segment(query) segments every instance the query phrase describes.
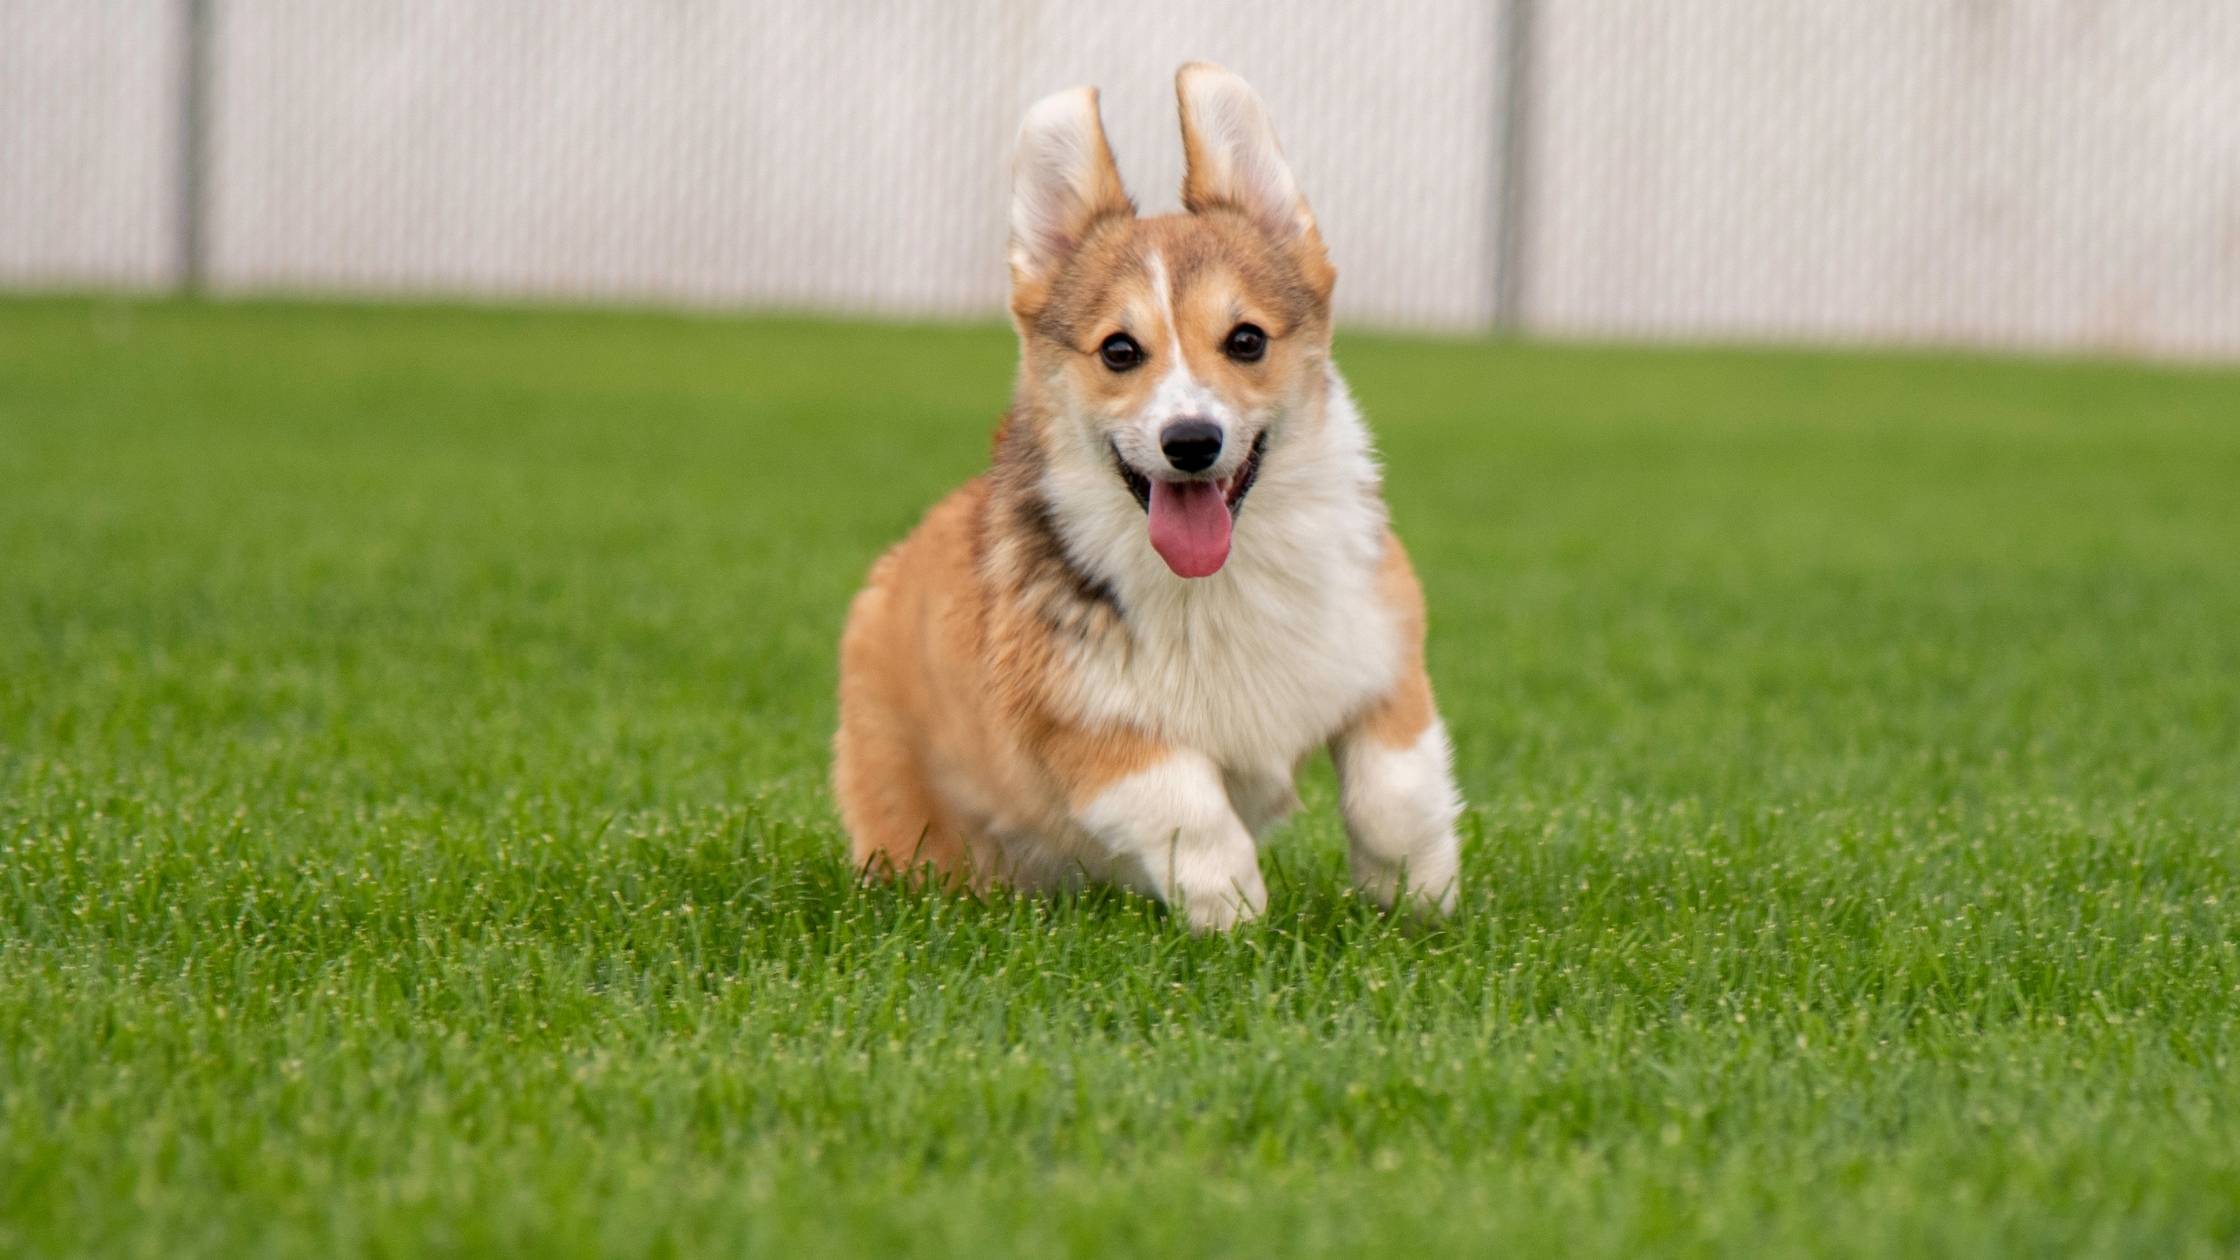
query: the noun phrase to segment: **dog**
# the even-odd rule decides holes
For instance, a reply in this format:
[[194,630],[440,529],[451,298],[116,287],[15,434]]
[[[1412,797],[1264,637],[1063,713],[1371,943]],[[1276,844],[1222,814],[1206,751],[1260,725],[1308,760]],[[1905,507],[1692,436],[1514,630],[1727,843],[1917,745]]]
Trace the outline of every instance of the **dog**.
[[1175,78],[1186,163],[1182,213],[1141,219],[1117,172],[1093,87],[1055,93],[1029,108],[1017,138],[1010,209],[1010,306],[1021,350],[1013,400],[996,433],[991,469],[947,497],[874,566],[849,611],[842,640],[833,786],[857,865],[868,874],[929,876],[953,886],[1056,890],[1102,882],[1154,896],[1198,931],[1225,930],[1262,914],[1268,902],[1255,839],[1297,806],[1295,772],[1312,750],[1329,746],[1339,779],[1354,883],[1382,906],[1451,913],[1458,893],[1457,797],[1448,742],[1424,667],[1425,612],[1418,582],[1388,521],[1369,433],[1331,358],[1333,267],[1259,96],[1233,72],[1194,62]]

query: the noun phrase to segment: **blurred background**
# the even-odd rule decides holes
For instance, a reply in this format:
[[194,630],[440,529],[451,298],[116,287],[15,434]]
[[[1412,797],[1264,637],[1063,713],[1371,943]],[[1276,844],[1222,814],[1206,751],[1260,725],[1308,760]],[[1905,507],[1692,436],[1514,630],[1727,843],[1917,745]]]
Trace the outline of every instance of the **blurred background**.
[[1348,325],[1583,338],[1919,343],[2166,357],[2240,357],[2240,5],[2230,0],[1486,0],[1214,6],[1171,0],[1097,6],[1028,0],[377,0],[0,0],[0,288],[412,296],[982,318],[1002,309],[1007,153],[1019,113],[1038,95],[1083,81],[1100,84],[1118,159],[1146,211],[1174,205],[1180,164],[1169,80],[1178,62],[1202,56],[1232,65],[1265,94],[1340,266],[1340,316]]

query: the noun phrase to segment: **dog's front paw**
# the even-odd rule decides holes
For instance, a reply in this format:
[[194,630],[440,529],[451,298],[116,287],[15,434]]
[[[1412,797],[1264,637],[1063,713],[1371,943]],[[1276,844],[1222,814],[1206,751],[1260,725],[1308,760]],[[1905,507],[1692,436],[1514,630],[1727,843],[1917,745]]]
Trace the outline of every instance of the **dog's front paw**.
[[1255,864],[1224,881],[1207,883],[1195,888],[1178,888],[1169,902],[1194,932],[1225,932],[1259,917],[1266,907],[1267,893],[1263,877]]
[[1418,875],[1401,864],[1365,860],[1357,854],[1353,867],[1354,881],[1361,892],[1386,911],[1403,904],[1409,911],[1430,917],[1446,917],[1454,912],[1458,899],[1459,873],[1453,862],[1432,862],[1434,869]]

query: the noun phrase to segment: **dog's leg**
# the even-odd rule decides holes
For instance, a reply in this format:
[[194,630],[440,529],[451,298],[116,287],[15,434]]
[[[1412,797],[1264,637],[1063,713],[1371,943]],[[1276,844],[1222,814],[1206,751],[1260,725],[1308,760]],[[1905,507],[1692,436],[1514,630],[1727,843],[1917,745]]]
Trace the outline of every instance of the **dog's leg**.
[[1456,904],[1459,876],[1459,844],[1454,827],[1462,807],[1452,777],[1450,749],[1423,664],[1424,614],[1422,594],[1398,538],[1388,534],[1379,594],[1398,624],[1404,660],[1393,688],[1332,739],[1331,750],[1340,781],[1341,806],[1351,838],[1351,866],[1355,883],[1383,906],[1392,906],[1404,889],[1411,906],[1447,914]]
[[1140,750],[1127,772],[1089,785],[1075,793],[1074,821],[1110,855],[1112,869],[1124,882],[1163,901],[1183,917],[1194,930],[1224,930],[1255,917],[1266,907],[1266,891],[1252,835],[1233,809],[1219,769],[1207,757],[1183,750],[1163,749],[1148,755]]
[[1454,827],[1462,805],[1453,781],[1447,735],[1433,708],[1427,681],[1417,666],[1396,691],[1332,741],[1332,752],[1340,783],[1341,805],[1351,838],[1351,867],[1355,883],[1383,906],[1391,907],[1404,889],[1410,905],[1447,914],[1455,906],[1459,877],[1459,845]]

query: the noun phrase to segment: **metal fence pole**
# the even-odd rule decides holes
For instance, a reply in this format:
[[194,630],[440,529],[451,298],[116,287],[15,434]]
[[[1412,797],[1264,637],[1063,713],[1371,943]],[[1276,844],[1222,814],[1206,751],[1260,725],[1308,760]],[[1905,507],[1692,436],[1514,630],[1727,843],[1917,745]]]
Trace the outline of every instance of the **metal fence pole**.
[[209,129],[212,9],[215,0],[183,0],[177,188],[177,282],[180,293],[197,296],[205,290],[207,278]]
[[1501,0],[1498,19],[1499,58],[1496,91],[1500,113],[1496,160],[1492,322],[1495,332],[1512,333],[1522,330],[1525,268],[1527,197],[1530,178],[1529,114],[1533,90],[1534,0]]

